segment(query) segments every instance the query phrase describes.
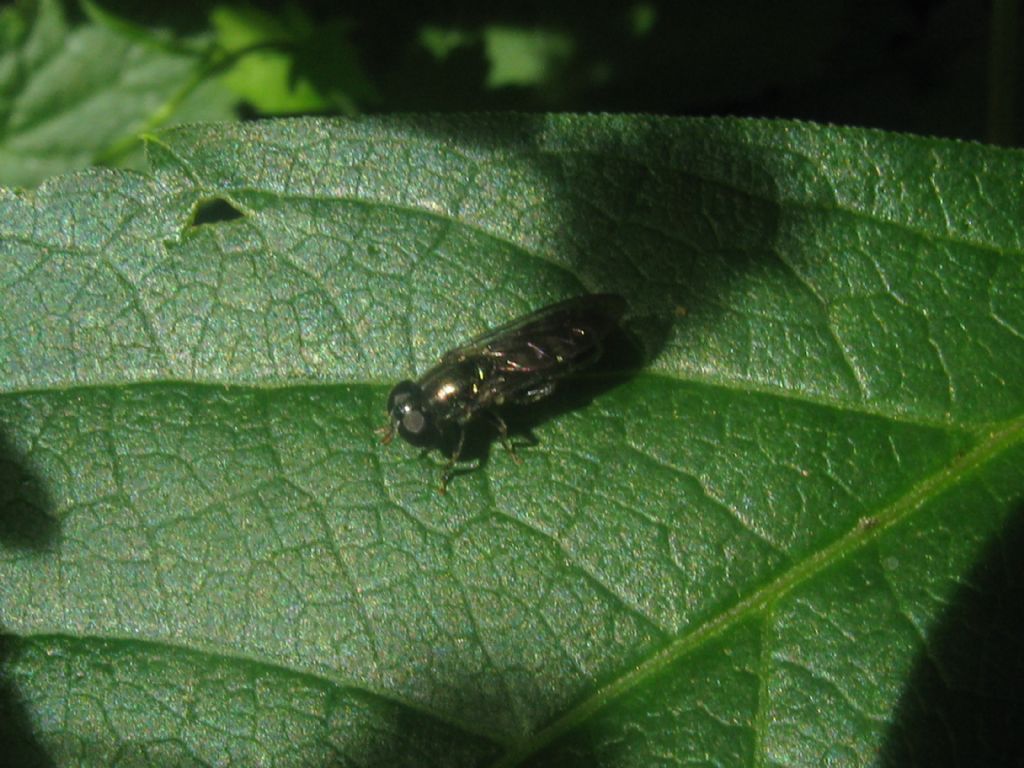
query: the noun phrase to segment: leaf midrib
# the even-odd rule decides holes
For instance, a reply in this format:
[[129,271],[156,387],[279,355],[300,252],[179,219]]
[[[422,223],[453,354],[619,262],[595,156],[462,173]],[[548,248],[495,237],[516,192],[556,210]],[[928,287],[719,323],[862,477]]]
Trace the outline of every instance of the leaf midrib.
[[[980,435],[1004,431],[1017,420],[962,422],[929,418],[903,411],[888,411],[869,405],[765,386],[760,383],[702,375],[697,371],[687,370],[684,376],[660,369],[645,369],[632,378],[639,381],[647,378],[666,381],[675,384],[700,386],[716,391],[776,398],[782,401],[828,409],[840,414],[866,416],[905,426]],[[0,382],[0,400],[51,394],[69,394],[109,389],[137,391],[149,388],[195,388],[220,392],[267,392],[328,391],[336,389],[369,389],[390,390],[399,379],[408,377],[406,373],[396,373],[393,377],[383,380],[364,379],[358,380],[297,379],[279,382],[267,381],[226,382],[217,380],[158,378],[133,381],[101,380],[85,383],[67,382],[41,386],[5,389]]]

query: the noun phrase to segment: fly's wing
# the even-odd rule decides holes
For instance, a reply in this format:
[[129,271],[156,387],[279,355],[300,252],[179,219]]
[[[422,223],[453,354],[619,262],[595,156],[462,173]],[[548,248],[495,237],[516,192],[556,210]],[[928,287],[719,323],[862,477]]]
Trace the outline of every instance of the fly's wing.
[[626,304],[622,297],[611,294],[594,294],[567,300],[541,309],[524,317],[490,331],[451,351],[444,356],[445,363],[479,357],[486,360],[490,378],[488,389],[496,390],[493,394],[513,400],[544,390],[545,384],[592,363],[600,356],[602,341],[624,312]]

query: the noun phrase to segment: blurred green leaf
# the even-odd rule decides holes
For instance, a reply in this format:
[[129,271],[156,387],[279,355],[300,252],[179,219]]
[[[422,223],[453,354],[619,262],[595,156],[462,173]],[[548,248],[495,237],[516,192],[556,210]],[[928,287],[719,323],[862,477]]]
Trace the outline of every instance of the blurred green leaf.
[[70,26],[56,0],[41,0],[7,8],[0,18],[0,183],[15,186],[31,186],[51,175],[97,163],[129,165],[142,164],[137,133],[161,125],[200,120],[230,119],[236,98],[210,78],[209,41],[200,37],[184,42],[128,24],[87,5],[92,17],[82,24]]
[[[260,46],[268,46],[268,50],[254,50],[241,57],[223,76],[224,84],[259,109],[269,113],[321,110],[327,108],[327,102],[307,79],[295,77],[293,70],[293,57],[285,51],[274,49],[286,44],[293,31],[282,25],[281,19],[254,8],[226,6],[218,6],[211,12],[211,21],[219,42],[227,51],[240,52]],[[300,26],[299,34],[308,36],[311,31],[308,19],[293,13],[290,18]]]
[[224,73],[223,80],[227,86],[264,114],[276,114],[336,110],[351,114],[358,111],[358,104],[373,100],[375,94],[358,61],[354,50],[348,40],[348,25],[338,18],[320,26],[310,20],[298,6],[290,5],[277,15],[247,6],[221,5],[212,10],[211,19],[219,44],[227,51],[238,55],[237,61]]
[[430,25],[426,25],[419,30],[419,40],[423,47],[434,57],[439,60],[443,60],[456,50],[477,42],[478,35],[456,28],[449,28]]
[[[507,116],[286,122],[180,128],[153,140],[151,176],[99,170],[53,179],[33,192],[0,194],[0,473],[0,626],[0,721],[22,764],[686,765],[932,764],[951,753],[998,765],[1022,691],[1014,625],[982,608],[1024,605],[1013,569],[1022,501],[1024,334],[1021,153],[973,145],[782,122]],[[388,389],[462,338],[550,301],[589,290],[617,290],[631,302],[630,326],[651,360],[639,374],[612,387],[586,381],[565,390],[528,422],[537,439],[519,467],[500,451],[437,495],[438,455],[376,441]],[[218,200],[244,215],[195,226],[192,217]]]
[[569,59],[573,51],[572,39],[567,35],[544,29],[525,29],[496,25],[485,28],[483,34],[484,45],[490,68],[487,80],[488,87],[494,88],[506,86],[534,86],[548,82]]
[[657,6],[652,3],[646,2],[636,2],[629,10],[631,31],[634,36],[640,38],[644,37],[650,34],[656,25],[658,15]]

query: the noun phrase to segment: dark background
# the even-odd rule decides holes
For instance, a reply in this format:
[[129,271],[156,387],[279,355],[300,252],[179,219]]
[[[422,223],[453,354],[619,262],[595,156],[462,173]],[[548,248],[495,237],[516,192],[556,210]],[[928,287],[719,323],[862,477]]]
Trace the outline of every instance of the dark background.
[[[1021,36],[1017,0],[742,0],[693,1],[615,0],[600,5],[588,2],[491,2],[444,0],[440,2],[343,3],[319,2],[249,4],[279,19],[279,45],[293,54],[295,77],[313,81],[325,94],[344,94],[360,112],[518,110],[536,111],[637,112],[677,115],[731,115],[792,118],[1018,145],[1024,135],[1014,105],[1019,89],[1017,46]],[[185,33],[206,27],[209,5],[190,1],[167,7],[138,0],[103,0],[102,7],[146,25],[161,24]],[[527,41],[536,55],[517,71],[505,62],[493,73],[492,46],[503,36]],[[457,42],[442,55],[423,41],[439,34]],[[256,105],[248,115],[265,115]]]

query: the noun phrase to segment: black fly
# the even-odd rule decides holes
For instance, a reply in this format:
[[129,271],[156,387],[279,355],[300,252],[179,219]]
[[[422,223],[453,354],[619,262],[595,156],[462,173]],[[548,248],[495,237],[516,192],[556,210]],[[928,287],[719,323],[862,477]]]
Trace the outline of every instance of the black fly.
[[494,424],[505,448],[519,462],[508,436],[508,427],[494,409],[507,403],[522,404],[535,402],[551,394],[558,380],[595,362],[601,355],[603,341],[627,308],[624,299],[614,294],[595,294],[577,297],[544,308],[483,334],[444,354],[440,362],[415,381],[403,380],[390,391],[387,404],[390,425],[380,430],[385,444],[390,443],[396,432],[411,444],[422,446],[438,446],[447,438],[456,437],[455,447],[442,475],[441,492],[445,492],[464,445],[466,425],[480,414],[486,415]]

